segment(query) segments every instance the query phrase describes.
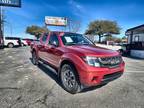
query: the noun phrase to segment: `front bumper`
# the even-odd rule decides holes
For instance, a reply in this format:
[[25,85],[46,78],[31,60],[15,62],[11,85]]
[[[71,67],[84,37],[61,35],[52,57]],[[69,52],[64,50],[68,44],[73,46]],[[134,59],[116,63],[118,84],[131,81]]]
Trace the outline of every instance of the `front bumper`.
[[105,83],[107,83],[114,80],[118,78],[122,75],[124,71],[125,64],[124,62],[122,63],[117,67],[115,68],[104,68],[90,67],[84,68],[86,69],[82,68],[80,71],[79,69],[80,79],[81,84],[88,87],[90,86],[94,86],[99,85]]

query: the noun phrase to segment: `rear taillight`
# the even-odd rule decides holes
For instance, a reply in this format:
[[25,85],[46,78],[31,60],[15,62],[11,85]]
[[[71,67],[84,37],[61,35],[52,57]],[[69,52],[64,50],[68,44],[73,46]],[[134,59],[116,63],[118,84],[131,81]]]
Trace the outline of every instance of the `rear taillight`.
[[18,40],[17,41],[17,42],[20,46],[22,44],[20,42],[22,41]]
[[16,42],[19,44],[19,41]]

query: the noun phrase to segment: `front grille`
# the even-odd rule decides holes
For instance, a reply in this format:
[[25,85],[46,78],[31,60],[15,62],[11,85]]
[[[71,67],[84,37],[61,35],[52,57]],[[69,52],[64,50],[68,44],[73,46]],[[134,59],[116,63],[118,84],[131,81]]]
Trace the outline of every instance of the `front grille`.
[[120,66],[119,65],[122,61],[122,57],[120,56],[113,56],[115,57],[111,57],[99,58],[99,61],[102,67],[106,67],[113,68]]

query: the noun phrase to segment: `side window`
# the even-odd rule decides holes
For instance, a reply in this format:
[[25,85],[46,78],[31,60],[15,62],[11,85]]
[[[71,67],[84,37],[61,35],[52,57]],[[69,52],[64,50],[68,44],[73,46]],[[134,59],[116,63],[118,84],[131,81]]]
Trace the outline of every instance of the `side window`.
[[58,38],[56,34],[54,34],[50,36],[49,43],[51,45],[59,46],[59,42]]
[[47,39],[47,35],[44,35],[42,38],[42,42],[45,43],[46,43]]
[[135,40],[133,41],[138,42],[139,42],[139,36],[135,36]]
[[8,37],[5,37],[5,39],[8,39]]

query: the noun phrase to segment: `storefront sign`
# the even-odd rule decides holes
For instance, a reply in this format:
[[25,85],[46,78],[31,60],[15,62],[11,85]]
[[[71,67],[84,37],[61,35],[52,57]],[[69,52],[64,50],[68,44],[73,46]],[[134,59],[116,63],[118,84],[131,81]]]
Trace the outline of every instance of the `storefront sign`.
[[67,18],[63,17],[54,17],[46,16],[45,19],[45,23],[46,25],[57,26],[67,26]]
[[0,6],[4,6],[15,7],[21,7],[21,0],[0,0]]

